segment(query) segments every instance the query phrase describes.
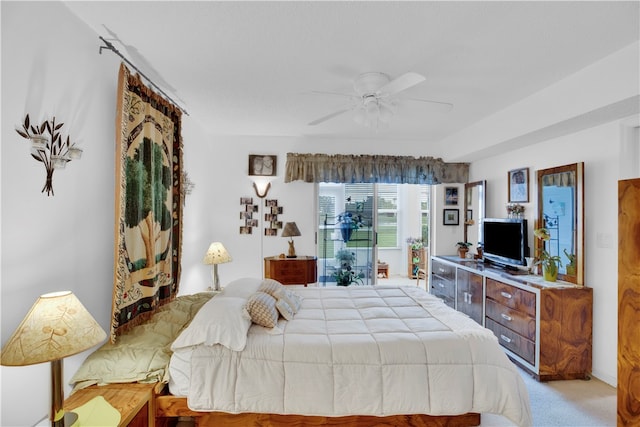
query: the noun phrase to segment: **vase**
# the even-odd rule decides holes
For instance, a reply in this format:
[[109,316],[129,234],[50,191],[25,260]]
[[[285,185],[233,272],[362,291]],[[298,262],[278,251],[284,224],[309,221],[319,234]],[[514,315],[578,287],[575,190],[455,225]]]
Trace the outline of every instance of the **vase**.
[[556,282],[557,278],[558,270],[556,266],[555,265],[549,266],[543,265],[543,276],[545,281],[554,282]]
[[341,234],[343,242],[347,243],[350,240],[352,232],[353,229],[351,224],[349,223],[341,223],[340,226]]

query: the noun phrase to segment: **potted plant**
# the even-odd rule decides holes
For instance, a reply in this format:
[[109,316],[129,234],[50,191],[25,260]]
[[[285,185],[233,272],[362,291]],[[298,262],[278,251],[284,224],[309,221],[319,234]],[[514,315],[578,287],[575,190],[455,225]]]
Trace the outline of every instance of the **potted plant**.
[[356,256],[355,253],[347,249],[341,249],[336,252],[335,258],[339,261],[340,267],[345,268],[343,267],[350,266],[351,266],[354,261],[356,260]]
[[562,265],[560,256],[551,256],[546,250],[544,245],[546,241],[550,240],[551,237],[548,229],[544,228],[541,228],[534,230],[534,234],[541,242],[542,246],[538,248],[538,257],[534,265],[542,265],[543,271],[543,276],[545,281],[554,282],[557,280],[558,268]]
[[363,224],[361,215],[357,214],[354,215],[352,212],[346,211],[338,215],[337,220],[338,225],[341,232],[342,239],[345,243],[349,241],[351,237],[353,230],[359,229]]
[[576,255],[572,253],[571,254],[567,252],[566,248],[564,249],[563,249],[565,256],[568,258],[569,262],[566,266],[566,274],[570,276],[575,276],[576,274],[577,262]]
[[333,273],[333,276],[336,280],[337,286],[348,286],[354,283],[363,284],[362,278],[364,277],[362,273],[359,274],[354,271],[350,265],[345,268],[340,268],[337,272]]
[[460,258],[466,258],[466,256],[469,250],[469,247],[472,246],[472,243],[459,241],[456,244]]

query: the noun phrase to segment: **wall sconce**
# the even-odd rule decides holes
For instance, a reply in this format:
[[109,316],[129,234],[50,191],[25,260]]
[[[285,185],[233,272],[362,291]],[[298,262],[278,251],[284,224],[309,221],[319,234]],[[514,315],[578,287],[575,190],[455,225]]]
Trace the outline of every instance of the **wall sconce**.
[[253,187],[258,198],[265,198],[267,195],[271,187],[271,183],[267,180],[263,180],[255,179],[253,182]]
[[31,141],[31,156],[36,160],[43,163],[46,170],[46,180],[42,192],[46,191],[48,196],[53,196],[52,177],[55,169],[64,169],[67,163],[72,160],[81,158],[83,150],[70,141],[70,137],[63,138],[60,131],[64,123],[57,123],[54,116],[50,121],[46,120],[40,125],[34,125],[30,123],[29,115],[27,114],[22,125],[22,129],[16,128],[16,132],[22,137]]

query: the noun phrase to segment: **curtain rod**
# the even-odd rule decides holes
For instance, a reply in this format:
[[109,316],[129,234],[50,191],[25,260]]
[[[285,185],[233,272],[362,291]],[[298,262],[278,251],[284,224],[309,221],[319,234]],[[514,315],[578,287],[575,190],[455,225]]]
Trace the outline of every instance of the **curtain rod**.
[[102,54],[103,49],[111,50],[113,52],[121,58],[134,69],[144,78],[156,89],[166,98],[170,101],[188,117],[189,113],[170,97],[157,85],[149,78],[120,52],[113,46],[113,44],[106,40],[101,36],[98,38],[107,46],[100,46],[99,50],[99,54]]

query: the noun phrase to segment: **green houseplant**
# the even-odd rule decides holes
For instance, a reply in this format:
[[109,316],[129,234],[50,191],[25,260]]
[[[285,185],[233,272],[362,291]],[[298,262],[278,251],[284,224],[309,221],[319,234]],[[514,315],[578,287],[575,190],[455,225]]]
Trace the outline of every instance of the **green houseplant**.
[[549,230],[545,228],[541,228],[534,230],[534,236],[540,240],[542,246],[537,249],[538,255],[535,265],[542,265],[543,271],[543,276],[545,281],[554,282],[557,280],[558,268],[562,266],[560,256],[552,256],[545,250],[545,242],[550,240],[551,236]]
[[466,254],[468,253],[470,245],[471,247],[473,243],[460,241],[456,243],[456,244],[460,258],[466,258]]
[[569,262],[566,266],[566,274],[570,276],[576,276],[577,260],[576,255],[572,253],[568,253],[566,249],[563,249],[565,256],[568,258]]
[[335,258],[339,261],[339,266],[337,270],[333,275],[333,276],[336,281],[338,286],[348,286],[354,283],[363,284],[363,275],[355,272],[352,265],[356,260],[356,254],[348,249],[341,249],[336,252]]

